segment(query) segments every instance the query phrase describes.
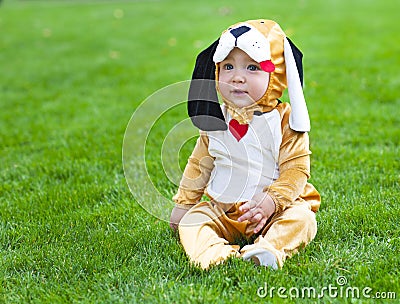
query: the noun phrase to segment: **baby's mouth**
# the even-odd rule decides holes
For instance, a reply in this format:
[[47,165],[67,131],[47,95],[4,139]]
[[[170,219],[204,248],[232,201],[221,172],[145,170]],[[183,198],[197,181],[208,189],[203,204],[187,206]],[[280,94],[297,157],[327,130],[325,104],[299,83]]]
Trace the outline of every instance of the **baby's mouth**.
[[235,89],[231,91],[233,93],[231,94],[238,95],[246,95],[247,93],[247,91],[238,89]]

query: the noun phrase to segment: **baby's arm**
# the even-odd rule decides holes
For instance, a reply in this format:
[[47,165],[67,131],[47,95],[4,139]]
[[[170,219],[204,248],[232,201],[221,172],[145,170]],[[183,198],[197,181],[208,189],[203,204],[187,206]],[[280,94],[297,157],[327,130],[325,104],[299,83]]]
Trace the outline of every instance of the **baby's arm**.
[[280,176],[271,185],[264,188],[263,190],[268,193],[276,204],[276,212],[280,212],[284,210],[286,206],[292,203],[301,195],[305,188],[307,181],[310,176],[310,159],[309,140],[308,133],[303,133],[294,131],[287,127],[283,135],[279,158],[279,168]]
[[208,136],[203,132],[201,132],[194,149],[190,157],[184,171],[177,193],[173,198],[176,204],[171,213],[170,220],[170,227],[175,230],[177,227],[181,219],[191,207],[198,203],[202,196],[205,188],[209,180],[211,172],[213,168],[213,163],[214,159],[208,154]]

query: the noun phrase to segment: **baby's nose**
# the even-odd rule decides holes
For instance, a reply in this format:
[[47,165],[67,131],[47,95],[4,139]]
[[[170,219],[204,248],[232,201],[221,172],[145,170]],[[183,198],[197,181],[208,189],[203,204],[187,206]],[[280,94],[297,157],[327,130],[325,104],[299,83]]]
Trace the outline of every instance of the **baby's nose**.
[[236,82],[240,83],[245,81],[245,78],[242,72],[238,71],[236,71],[232,78],[233,83],[234,82]]

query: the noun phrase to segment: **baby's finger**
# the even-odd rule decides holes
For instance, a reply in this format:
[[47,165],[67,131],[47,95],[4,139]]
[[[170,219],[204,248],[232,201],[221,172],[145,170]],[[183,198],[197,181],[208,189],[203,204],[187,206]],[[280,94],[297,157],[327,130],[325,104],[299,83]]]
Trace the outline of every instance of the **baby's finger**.
[[241,216],[238,219],[239,222],[242,222],[246,220],[250,220],[255,214],[252,209],[250,209]]
[[250,203],[251,202],[246,202],[239,207],[239,211],[244,212],[246,212],[251,208]]
[[[263,217],[261,213],[253,213],[254,215],[250,220],[250,222],[257,223],[255,222],[260,222],[263,218]],[[253,208],[252,210],[254,210]]]
[[257,207],[258,203],[258,202],[254,200],[250,200],[248,203],[250,207],[250,209],[253,209]]
[[258,224],[254,230],[255,235],[257,233],[265,226],[267,219],[263,218],[262,219]]

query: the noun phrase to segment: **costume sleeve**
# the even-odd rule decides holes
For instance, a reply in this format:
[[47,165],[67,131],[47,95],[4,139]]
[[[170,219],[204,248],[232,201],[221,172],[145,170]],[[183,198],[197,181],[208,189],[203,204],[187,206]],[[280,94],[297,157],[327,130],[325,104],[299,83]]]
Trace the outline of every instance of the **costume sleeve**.
[[201,132],[198,140],[185,168],[177,193],[173,198],[178,208],[186,209],[190,209],[193,205],[197,204],[200,200],[208,183],[214,164],[214,160],[210,155],[208,151],[208,137],[205,132]]
[[310,176],[310,161],[309,138],[307,132],[297,132],[291,129],[290,129],[288,121],[291,108],[286,105],[281,112],[282,118],[282,142],[280,147],[279,158],[278,162],[280,175],[270,186],[264,188],[264,191],[268,191],[268,192],[276,204],[276,212],[280,212],[284,210],[286,206],[295,201],[303,192],[307,184],[307,181]]

